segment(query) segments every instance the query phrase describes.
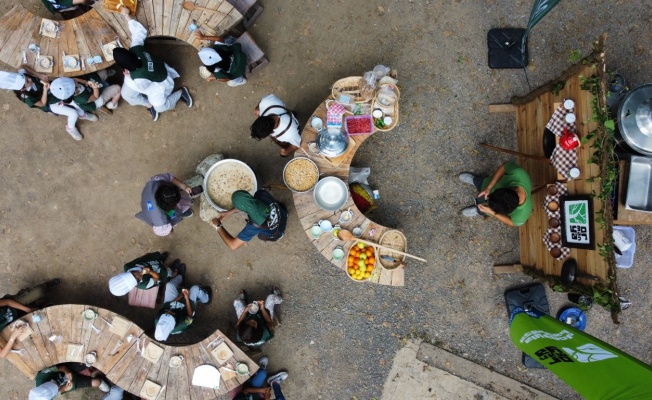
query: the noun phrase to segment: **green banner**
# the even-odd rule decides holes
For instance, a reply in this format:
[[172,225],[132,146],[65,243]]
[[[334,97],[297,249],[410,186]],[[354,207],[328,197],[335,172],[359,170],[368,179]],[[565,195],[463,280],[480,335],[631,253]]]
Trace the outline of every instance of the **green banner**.
[[519,307],[513,311],[510,323],[510,331],[513,343],[524,352],[536,360],[573,388],[587,400],[652,400],[652,367],[600,340],[546,315],[530,312],[525,312]]
[[532,9],[527,28],[528,31],[535,25],[554,7],[561,1],[559,0],[536,0]]

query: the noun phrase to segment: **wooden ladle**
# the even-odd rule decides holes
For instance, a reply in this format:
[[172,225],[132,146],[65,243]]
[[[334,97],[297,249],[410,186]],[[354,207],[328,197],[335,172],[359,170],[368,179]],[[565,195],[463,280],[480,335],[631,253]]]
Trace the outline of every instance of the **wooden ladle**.
[[338,237],[340,240],[347,241],[352,240],[360,242],[367,244],[376,248],[380,248],[399,254],[424,262],[427,262],[427,260],[392,248],[358,238],[354,237],[350,231],[343,229],[338,230]]
[[198,10],[222,15],[226,17],[230,16],[226,14],[218,11],[203,7],[197,6],[192,2],[191,1],[187,1],[183,3],[183,7],[185,10],[192,11]]

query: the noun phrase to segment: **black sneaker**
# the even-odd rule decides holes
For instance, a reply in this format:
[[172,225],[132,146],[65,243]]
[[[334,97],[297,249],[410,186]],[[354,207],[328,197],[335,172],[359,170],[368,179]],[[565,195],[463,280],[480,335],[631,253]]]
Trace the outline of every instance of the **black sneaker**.
[[186,87],[182,87],[181,90],[181,99],[189,108],[192,107],[193,103],[192,97],[191,96],[187,88]]
[[193,216],[194,214],[192,210],[190,209],[188,209],[188,210],[182,213],[181,214],[183,218],[189,218]]
[[157,121],[159,116],[159,113],[153,108],[155,107],[150,107],[146,110],[148,110],[153,120],[153,121]]
[[207,302],[203,304],[209,304],[212,300],[212,288],[209,286],[199,286],[200,290],[204,292],[208,295],[209,298]]
[[179,276],[180,274],[184,279],[185,281],[186,265],[183,263],[181,263],[177,265],[176,270]]

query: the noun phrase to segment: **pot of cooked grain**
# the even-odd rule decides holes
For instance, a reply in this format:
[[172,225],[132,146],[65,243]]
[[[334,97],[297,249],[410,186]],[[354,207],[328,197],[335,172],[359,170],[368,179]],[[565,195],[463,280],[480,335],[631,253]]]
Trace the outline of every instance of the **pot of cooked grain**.
[[204,185],[206,198],[211,205],[218,211],[227,211],[233,208],[231,200],[231,195],[238,190],[245,190],[253,195],[257,189],[257,181],[254,172],[248,165],[241,161],[233,159],[224,159],[211,166],[204,177]]
[[319,171],[317,165],[311,160],[305,157],[296,157],[288,162],[285,167],[283,173],[284,182],[287,187],[294,192],[299,193],[307,192],[313,189],[319,178]]

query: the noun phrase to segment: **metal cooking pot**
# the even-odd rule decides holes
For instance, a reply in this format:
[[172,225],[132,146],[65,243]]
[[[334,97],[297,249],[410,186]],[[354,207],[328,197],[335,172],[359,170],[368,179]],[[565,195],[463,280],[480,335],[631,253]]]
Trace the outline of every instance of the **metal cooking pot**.
[[316,141],[316,143],[320,153],[328,157],[336,157],[342,155],[347,150],[349,142],[348,134],[340,128],[331,128],[329,129],[322,129],[318,134]]
[[652,83],[647,83],[636,88],[627,94],[621,103],[617,114],[619,133],[625,141],[634,151],[644,155],[652,156]]
[[257,181],[256,176],[252,169],[248,165],[243,162],[239,160],[233,159],[224,159],[212,165],[208,170],[204,178],[204,185],[203,183],[205,197],[213,208],[220,212],[228,211],[214,201],[210,195],[209,187],[211,180],[211,176],[213,172],[221,166],[228,164],[238,164],[244,167],[250,175],[253,182],[253,189],[251,193],[253,195],[257,190]]

